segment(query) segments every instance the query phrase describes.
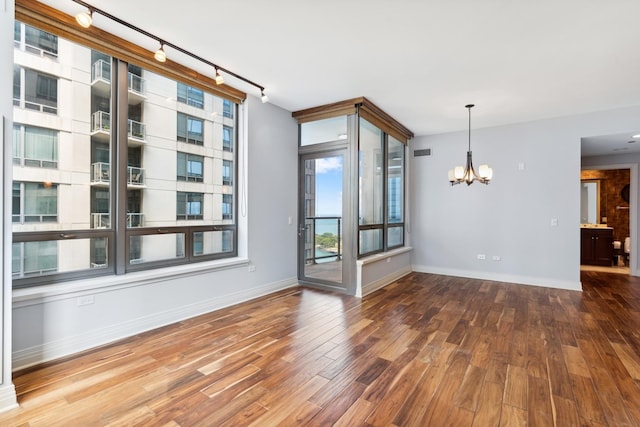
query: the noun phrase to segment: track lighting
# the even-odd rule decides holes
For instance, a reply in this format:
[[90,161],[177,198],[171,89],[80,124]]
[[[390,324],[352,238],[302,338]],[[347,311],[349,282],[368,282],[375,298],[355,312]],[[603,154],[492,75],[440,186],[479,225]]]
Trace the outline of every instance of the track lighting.
[[163,48],[164,47],[164,43],[161,42],[159,49],[155,52],[154,57],[158,62],[162,62],[162,63],[166,62],[167,57],[165,52]]
[[89,28],[92,24],[92,19],[93,11],[94,10],[90,9],[87,11],[78,13],[75,18],[77,22],[81,27],[85,28]]
[[92,15],[96,13],[130,29],[155,40],[160,43],[160,48],[155,52],[154,57],[158,62],[165,62],[167,58],[164,48],[165,45],[176,51],[181,53],[215,68],[216,72],[215,79],[216,84],[220,85],[224,83],[224,78],[220,73],[221,70],[227,75],[245,82],[261,90],[261,99],[263,103],[268,102],[268,98],[264,91],[264,87],[250,80],[227,69],[223,68],[212,62],[169,42],[130,23],[108,13],[87,3],[83,0],[71,0],[75,3],[87,8],[88,12],[82,12],[76,15],[76,20],[82,27],[87,28],[92,25]]
[[215,70],[216,70],[215,80],[216,84],[218,84],[219,85],[224,83],[224,78],[220,73],[218,68],[216,66]]

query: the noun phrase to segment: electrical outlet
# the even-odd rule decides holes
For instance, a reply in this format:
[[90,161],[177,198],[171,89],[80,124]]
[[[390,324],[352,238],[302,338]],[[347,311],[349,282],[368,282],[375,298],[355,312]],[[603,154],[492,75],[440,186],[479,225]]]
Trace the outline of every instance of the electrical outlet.
[[88,305],[90,305],[95,303],[94,296],[92,295],[88,295],[84,296],[78,297],[77,296],[76,303],[78,307]]
[[256,266],[252,264],[250,266],[249,264],[248,271],[251,272],[255,272],[256,268]]
[[500,261],[501,259],[502,258],[498,255],[494,255],[492,258],[493,261]]
[[486,259],[486,255],[484,254],[478,254],[477,257],[478,260],[484,260]]

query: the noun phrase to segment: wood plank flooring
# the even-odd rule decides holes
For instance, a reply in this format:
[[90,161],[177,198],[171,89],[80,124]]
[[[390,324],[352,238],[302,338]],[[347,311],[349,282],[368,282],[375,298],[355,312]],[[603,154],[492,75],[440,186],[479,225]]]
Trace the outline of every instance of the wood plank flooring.
[[640,279],[624,275],[582,271],[584,293],[418,273],[411,274],[362,300],[307,288],[294,288],[149,332],[63,360],[16,373],[14,379],[21,407],[0,415],[1,426],[274,426],[278,425],[393,426],[640,426]]

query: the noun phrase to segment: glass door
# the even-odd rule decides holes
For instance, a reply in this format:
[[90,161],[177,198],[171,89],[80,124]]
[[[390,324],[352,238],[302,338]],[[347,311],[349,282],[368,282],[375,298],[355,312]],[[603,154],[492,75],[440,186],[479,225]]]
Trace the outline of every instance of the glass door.
[[345,150],[340,150],[300,155],[300,193],[301,211],[299,229],[299,279],[305,281],[328,285],[343,287],[343,183]]

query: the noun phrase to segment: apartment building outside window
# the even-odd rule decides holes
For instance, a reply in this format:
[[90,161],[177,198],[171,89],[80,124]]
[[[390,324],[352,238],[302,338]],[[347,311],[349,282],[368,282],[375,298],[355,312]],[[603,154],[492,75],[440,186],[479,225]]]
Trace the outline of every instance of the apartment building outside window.
[[227,100],[223,100],[223,116],[227,118],[233,118],[233,110],[234,110],[232,101]]
[[233,183],[233,164],[231,161],[227,160],[223,160],[222,173],[222,181],[223,185],[232,185]]
[[[231,179],[220,178],[233,171],[236,120],[224,116],[225,104],[233,111],[235,103],[184,83],[18,22],[14,28],[15,43],[12,213],[13,233],[13,275],[15,288],[94,276],[114,274],[235,256],[237,233],[233,206],[236,192]],[[26,49],[27,41],[39,49]],[[43,56],[42,49],[52,54]]]

